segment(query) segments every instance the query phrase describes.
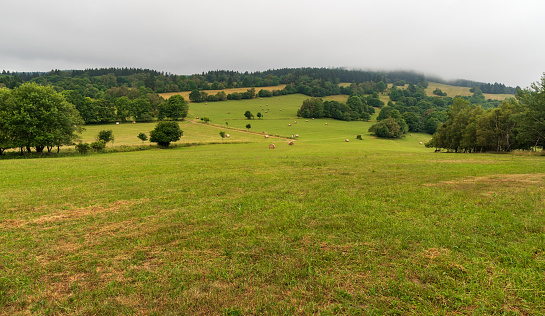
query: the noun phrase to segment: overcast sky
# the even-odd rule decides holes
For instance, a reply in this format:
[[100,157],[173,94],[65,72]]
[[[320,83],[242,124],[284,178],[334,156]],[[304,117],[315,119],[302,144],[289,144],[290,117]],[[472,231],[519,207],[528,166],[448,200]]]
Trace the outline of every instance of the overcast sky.
[[48,71],[52,69],[77,69],[111,67],[126,67],[147,68],[177,74],[192,74],[210,70],[262,71],[274,68],[299,67],[344,67],[349,69],[384,70],[411,70],[448,79],[466,79],[524,87],[539,80],[545,71],[545,1],[539,0],[383,0],[379,1],[327,0],[199,0],[185,1],[163,0],[0,0],[0,70],[21,71]]

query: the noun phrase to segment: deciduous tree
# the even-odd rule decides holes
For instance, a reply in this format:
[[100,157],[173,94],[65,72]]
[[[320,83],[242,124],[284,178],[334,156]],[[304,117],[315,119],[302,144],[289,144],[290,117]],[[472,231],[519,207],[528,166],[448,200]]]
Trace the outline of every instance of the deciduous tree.
[[161,122],[157,123],[155,129],[150,132],[150,142],[156,142],[159,146],[164,147],[168,147],[172,141],[173,142],[178,141],[183,134],[183,132],[180,128],[177,122],[170,121],[168,122]]

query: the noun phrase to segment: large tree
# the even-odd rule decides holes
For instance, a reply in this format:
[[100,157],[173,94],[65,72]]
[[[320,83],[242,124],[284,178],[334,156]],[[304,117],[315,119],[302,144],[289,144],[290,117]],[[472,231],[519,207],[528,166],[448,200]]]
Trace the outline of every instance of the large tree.
[[79,114],[74,105],[66,101],[63,95],[56,92],[53,88],[43,86],[33,83],[26,83],[14,89],[9,97],[3,100],[0,107],[9,113],[9,116],[4,118],[4,125],[9,126],[10,136],[12,140],[12,147],[26,148],[29,153],[33,146],[37,152],[42,152],[46,147],[49,151],[54,147],[60,148],[63,145],[70,145],[77,137],[75,133],[79,131],[83,122]]
[[520,142],[526,143],[532,146],[542,146],[545,150],[545,73],[542,77],[540,82],[533,83],[530,88],[518,91],[517,98],[525,108],[524,112],[520,117],[520,129],[523,133],[520,133],[518,138]]
[[173,95],[163,104],[159,108],[159,118],[161,119],[164,117],[174,120],[178,120],[180,118],[184,119],[187,116],[189,107],[186,101],[183,96],[179,95]]
[[14,143],[13,130],[10,124],[10,113],[13,107],[10,103],[12,102],[11,95],[11,90],[4,88],[0,88],[0,155],[6,150],[14,147]]
[[183,132],[180,128],[177,122],[169,121],[171,122],[161,122],[157,123],[155,129],[150,132],[150,142],[157,142],[159,146],[164,147],[168,147],[172,141],[173,142],[178,141],[183,134]]

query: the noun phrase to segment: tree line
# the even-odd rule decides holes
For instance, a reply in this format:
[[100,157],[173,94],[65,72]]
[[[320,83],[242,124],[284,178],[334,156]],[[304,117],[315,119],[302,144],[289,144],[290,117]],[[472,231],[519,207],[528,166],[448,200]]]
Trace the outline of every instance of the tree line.
[[504,100],[498,108],[485,109],[462,98],[456,98],[447,112],[447,119],[437,130],[430,142],[425,145],[429,147],[441,148],[456,152],[479,152],[486,151],[507,152],[517,149],[526,150],[539,147],[545,148],[545,74],[539,82],[533,84],[530,88],[519,90],[516,99]]
[[[301,83],[306,84],[315,81],[311,88],[317,86],[329,90],[326,83],[337,85],[341,82],[353,83],[370,82],[378,82],[393,83],[401,81],[416,85],[431,80],[424,75],[409,71],[394,71],[386,72],[374,71],[352,70],[341,68],[285,68],[254,72],[243,72],[220,70],[211,71],[190,75],[178,75],[149,69],[133,68],[95,68],[93,69],[63,71],[58,69],[43,73],[38,72],[28,73],[11,73],[4,70],[0,76],[0,84],[10,88],[15,88],[6,84],[19,84],[29,81],[54,84],[65,89],[72,89],[71,87],[89,84],[93,84],[100,90],[126,85],[133,88],[146,87],[157,93],[202,90],[218,90],[231,88],[275,86],[279,84],[290,84],[297,85]],[[455,80],[447,84],[469,87],[471,88],[478,87],[483,93],[515,93],[517,88],[507,87],[500,83],[489,84],[467,80]],[[443,79],[433,78],[433,81],[446,83]],[[326,95],[335,94],[335,92],[326,92]],[[310,96],[310,92],[300,92]]]

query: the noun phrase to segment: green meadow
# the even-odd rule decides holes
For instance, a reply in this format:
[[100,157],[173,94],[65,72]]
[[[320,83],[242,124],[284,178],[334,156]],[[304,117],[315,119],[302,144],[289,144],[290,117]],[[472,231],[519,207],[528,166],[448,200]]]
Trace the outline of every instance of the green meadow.
[[[197,104],[191,103],[187,120],[179,123],[185,135],[168,150],[144,143],[149,150],[68,156],[56,158],[0,160],[0,315],[15,315],[355,315],[540,315],[545,309],[545,156],[523,153],[501,154],[470,154],[436,153],[420,144],[430,139],[430,134],[413,134],[398,140],[375,139],[366,131],[373,122],[343,122],[329,119],[305,120],[294,115],[306,96],[294,95],[270,98]],[[86,126],[82,139],[90,143],[101,129],[112,129],[116,140],[108,148],[143,145],[136,135],[153,129],[154,123]],[[243,115],[246,110],[263,113],[264,119],[247,120]],[[218,132],[225,131],[231,136],[222,140]],[[292,146],[288,145],[292,135],[299,135]],[[195,117],[210,117],[208,125]],[[276,149],[267,149],[274,142]]]

